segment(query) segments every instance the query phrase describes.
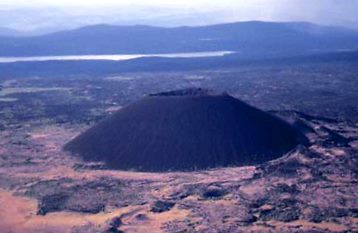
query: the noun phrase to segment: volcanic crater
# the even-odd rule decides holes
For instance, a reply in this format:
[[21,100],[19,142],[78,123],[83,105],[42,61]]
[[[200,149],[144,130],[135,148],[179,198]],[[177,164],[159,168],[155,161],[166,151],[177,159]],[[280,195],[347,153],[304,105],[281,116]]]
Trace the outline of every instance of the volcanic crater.
[[184,171],[189,171],[220,167],[255,165],[263,163],[280,157],[300,144],[307,144],[307,139],[298,130],[284,121],[270,114],[255,108],[227,94],[198,88],[199,89],[188,89],[152,94],[121,109],[108,118],[95,125],[66,144],[63,149],[88,161],[103,161],[111,168],[122,170],[129,170],[149,172]]

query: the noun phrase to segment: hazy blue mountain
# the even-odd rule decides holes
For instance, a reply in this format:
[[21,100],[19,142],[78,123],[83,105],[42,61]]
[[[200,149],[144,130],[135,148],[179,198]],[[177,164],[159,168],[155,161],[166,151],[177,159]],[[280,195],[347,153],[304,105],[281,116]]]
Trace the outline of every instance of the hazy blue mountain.
[[245,56],[253,57],[274,56],[282,56],[343,50],[351,50],[358,49],[358,32],[338,27],[327,27],[306,23],[273,23],[253,21],[245,22],[195,27],[186,27],[168,28],[145,26],[119,26],[101,25],[89,26],[74,30],[64,31],[41,36],[21,38],[7,37],[0,37],[0,56],[24,56],[47,55],[102,54],[165,53],[209,51],[225,50],[238,51]]
[[16,30],[4,27],[0,27],[0,36],[22,36],[23,34],[23,33]]

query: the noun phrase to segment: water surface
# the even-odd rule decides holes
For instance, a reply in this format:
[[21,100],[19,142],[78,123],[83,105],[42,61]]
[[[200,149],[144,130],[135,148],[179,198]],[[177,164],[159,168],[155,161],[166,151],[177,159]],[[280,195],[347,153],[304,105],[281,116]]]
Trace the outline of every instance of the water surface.
[[211,52],[203,52],[181,53],[154,54],[124,54],[102,55],[79,55],[57,56],[42,56],[20,57],[0,57],[0,63],[22,62],[45,61],[66,61],[87,60],[107,60],[116,61],[127,60],[146,57],[152,57],[175,58],[189,58],[212,57],[222,56],[230,54],[234,52],[226,51],[213,51]]

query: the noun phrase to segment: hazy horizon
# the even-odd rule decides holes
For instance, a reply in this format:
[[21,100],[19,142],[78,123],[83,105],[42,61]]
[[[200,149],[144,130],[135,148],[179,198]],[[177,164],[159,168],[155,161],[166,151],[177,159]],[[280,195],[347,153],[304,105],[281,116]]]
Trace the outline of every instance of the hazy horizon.
[[358,7],[358,0],[350,0],[341,1],[333,0],[319,1],[299,0],[261,0],[243,1],[223,0],[219,1],[205,0],[192,1],[188,0],[183,0],[177,3],[160,0],[154,0],[150,1],[138,0],[131,1],[127,0],[116,1],[112,0],[96,0],[86,1],[82,0],[74,1],[64,0],[60,1],[36,0],[30,2],[21,0],[1,0],[0,5],[0,28],[7,28],[22,31],[42,33],[76,28],[84,26],[99,24],[124,25],[146,25],[172,27],[179,26],[195,26],[245,21],[302,22],[308,22],[322,25],[341,26],[349,28],[358,29],[358,17],[355,11]]

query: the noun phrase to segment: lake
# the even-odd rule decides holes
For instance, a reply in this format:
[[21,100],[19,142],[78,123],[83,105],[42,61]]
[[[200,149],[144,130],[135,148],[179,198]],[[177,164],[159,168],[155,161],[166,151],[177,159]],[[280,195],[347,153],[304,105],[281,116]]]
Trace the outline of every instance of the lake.
[[209,57],[213,57],[222,56],[234,53],[230,51],[214,51],[210,52],[203,52],[181,53],[154,54],[123,54],[101,55],[83,55],[49,56],[42,56],[20,57],[0,57],[0,63],[24,62],[43,61],[65,61],[88,60],[104,60],[117,61],[148,57],[176,58],[192,58]]

